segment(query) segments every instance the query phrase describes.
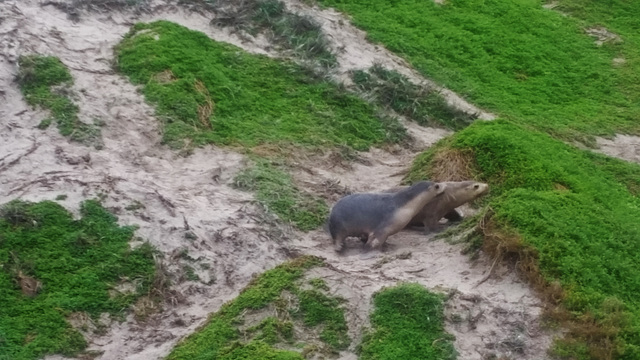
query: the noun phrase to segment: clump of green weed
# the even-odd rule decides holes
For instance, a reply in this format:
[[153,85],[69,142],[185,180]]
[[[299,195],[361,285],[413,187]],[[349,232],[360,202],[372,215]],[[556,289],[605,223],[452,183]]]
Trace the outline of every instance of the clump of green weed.
[[45,128],[53,121],[55,121],[62,136],[68,136],[73,140],[87,144],[93,143],[100,147],[100,132],[97,126],[83,123],[78,117],[78,107],[70,100],[68,87],[74,82],[67,68],[57,57],[34,55],[24,55],[19,58],[19,73],[17,79],[25,99],[28,104],[50,110],[50,117],[44,120],[38,127]]
[[364,92],[366,96],[386,107],[393,109],[397,113],[405,116],[421,125],[428,126],[441,125],[453,129],[460,129],[471,123],[477,116],[468,114],[449,105],[439,91],[415,84],[406,77],[394,70],[388,70],[378,63],[367,70],[357,70],[352,72],[352,78],[358,89]]
[[321,66],[325,68],[329,68],[336,65],[337,61],[335,56],[330,49],[328,41],[319,24],[312,17],[295,14],[287,11],[284,2],[277,0],[258,1],[254,20],[258,28],[266,28],[271,30],[275,40],[293,51],[298,57],[316,62]]
[[[2,206],[0,212],[0,295],[0,358],[23,359],[36,359],[48,354],[61,354],[72,357],[85,348],[87,344],[81,334],[70,326],[64,318],[72,312],[85,312],[95,319],[102,313],[119,314],[148,289],[154,276],[154,264],[151,245],[145,244],[133,250],[128,245],[135,228],[118,226],[116,217],[106,211],[97,201],[89,200],[81,204],[81,219],[75,221],[71,214],[55,202],[47,201],[36,203],[13,201]],[[108,291],[124,280],[137,284],[137,291],[112,297]]]
[[365,150],[372,146],[402,139],[401,128],[382,123],[371,105],[328,82],[311,81],[300,66],[290,62],[249,54],[232,45],[215,42],[202,33],[165,21],[158,21],[148,24],[137,24],[116,48],[117,68],[129,77],[133,83],[142,85],[146,99],[156,105],[156,111],[164,124],[164,141],[175,148],[212,143],[253,147],[265,144],[290,144],[301,147],[327,148],[345,146],[358,150]]
[[374,295],[374,310],[371,316],[372,330],[364,336],[360,347],[360,359],[456,359],[457,354],[453,346],[454,337],[444,331],[443,296],[432,293],[418,284],[403,284],[396,287],[384,289]]
[[324,222],[328,214],[328,207],[323,200],[298,189],[293,182],[291,175],[284,172],[266,160],[256,160],[255,165],[239,173],[234,180],[235,186],[241,189],[255,191],[257,199],[264,205],[266,209],[278,215],[282,220],[293,223],[299,230],[307,231],[317,228]]
[[[640,357],[640,338],[636,329],[640,321],[640,304],[635,296],[640,290],[640,283],[636,274],[640,272],[640,256],[636,250],[640,236],[640,200],[629,191],[636,185],[633,174],[640,173],[639,165],[610,160],[555,140],[548,135],[530,130],[506,121],[498,120],[474,124],[451,137],[437,151],[461,151],[471,158],[476,177],[490,184],[492,190],[488,198],[493,215],[489,213],[482,219],[480,228],[484,241],[484,248],[497,256],[509,256],[518,259],[519,267],[538,289],[545,293],[556,283],[566,292],[553,291],[550,311],[562,321],[569,321],[568,341],[583,345],[569,346],[565,343],[561,348],[563,352],[585,346],[593,358],[599,359]],[[408,177],[417,177],[428,172],[424,168],[431,166],[436,156],[432,154],[415,163]],[[602,307],[612,299],[622,304],[624,311],[613,314]],[[558,302],[568,310],[559,312],[555,306]],[[624,322],[619,317],[628,317]]]
[[273,41],[288,50],[292,51],[295,56],[305,60],[310,60],[322,68],[327,69],[336,65],[336,58],[330,49],[329,43],[319,24],[311,17],[293,13],[287,10],[285,4],[279,0],[250,0],[239,4],[235,3],[229,11],[220,11],[221,15],[215,20],[218,24],[227,26],[231,25],[254,34],[260,31],[268,30]]
[[293,336],[293,324],[289,321],[282,321],[274,317],[267,317],[259,324],[254,327],[248,329],[249,332],[262,331],[255,339],[264,341],[268,344],[273,345],[283,340],[290,341]]
[[30,209],[30,204],[31,203],[17,199],[0,206],[0,218],[1,218],[8,223],[14,226],[21,226],[25,227],[35,225],[35,217],[31,214]]
[[[323,294],[311,294],[300,290],[297,283],[307,269],[323,264],[319,258],[311,256],[303,256],[267,271],[253,280],[240,294],[237,298],[223,305],[221,309],[210,317],[208,323],[197,332],[183,340],[166,358],[170,360],[191,358],[226,359],[250,358],[289,359],[304,359],[299,352],[276,349],[270,346],[284,341],[290,344],[294,339],[293,322],[271,316],[264,318],[261,322],[241,333],[237,325],[243,323],[243,315],[251,310],[260,310],[277,301],[285,291],[300,298],[300,303],[306,303],[304,309],[300,308],[297,314],[304,318],[309,327],[324,323],[326,336],[322,339],[335,349],[341,349],[348,340],[346,329],[335,324],[344,323],[343,310],[338,308],[337,300],[330,298]],[[318,314],[319,311],[328,313],[331,315]],[[337,318],[342,315],[342,320]]]

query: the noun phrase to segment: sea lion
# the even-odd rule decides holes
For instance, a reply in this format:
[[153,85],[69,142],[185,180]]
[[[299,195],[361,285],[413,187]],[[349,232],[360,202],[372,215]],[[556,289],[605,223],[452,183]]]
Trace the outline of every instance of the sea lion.
[[[440,183],[446,185],[443,195],[435,198],[424,206],[412,219],[406,226],[424,226],[425,232],[434,231],[438,229],[439,220],[444,217],[451,221],[460,221],[463,217],[454,209],[481,196],[487,192],[489,188],[488,184],[479,182],[469,181],[462,181],[460,182],[446,182]],[[409,188],[405,186],[403,187],[398,187],[387,190],[384,192],[395,193]]]
[[426,204],[442,194],[445,189],[444,185],[427,181],[422,181],[404,189],[393,193],[359,193],[346,196],[340,199],[333,207],[328,220],[327,227],[333,240],[335,251],[340,252],[343,247],[345,238],[350,236],[367,237],[368,239],[365,246],[375,249],[381,247],[386,241],[388,237],[403,229]]

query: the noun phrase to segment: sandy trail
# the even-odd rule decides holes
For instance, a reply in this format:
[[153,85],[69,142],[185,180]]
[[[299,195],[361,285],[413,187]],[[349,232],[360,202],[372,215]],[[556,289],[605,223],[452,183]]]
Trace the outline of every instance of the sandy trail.
[[[36,0],[0,2],[0,186],[0,204],[16,198],[36,201],[68,195],[61,203],[77,215],[80,201],[103,194],[106,206],[119,216],[120,223],[140,226],[136,234],[149,241],[163,253],[170,272],[179,278],[185,264],[194,265],[178,255],[185,249],[200,264],[210,265],[209,269],[193,266],[203,282],[183,281],[174,287],[186,300],[171,306],[142,324],[130,317],[123,323],[111,323],[107,334],[89,337],[90,349],[104,352],[97,359],[157,359],[167,355],[176,342],[202,324],[207,315],[232,298],[257,274],[275,266],[293,253],[307,253],[325,257],[330,267],[314,270],[326,279],[333,290],[348,300],[348,319],[354,343],[340,358],[356,358],[354,353],[362,328],[367,326],[373,292],[401,281],[414,281],[436,290],[458,289],[448,303],[449,329],[457,338],[456,345],[462,359],[481,359],[488,353],[522,359],[542,359],[551,337],[539,330],[540,301],[507,269],[498,268],[494,277],[474,289],[490,266],[490,258],[472,262],[460,252],[460,246],[430,240],[419,233],[407,231],[391,237],[386,253],[362,257],[358,243],[353,243],[343,256],[334,253],[327,236],[319,231],[304,234],[286,230],[274,241],[274,228],[259,221],[263,216],[254,204],[252,195],[229,187],[231,179],[245,165],[242,155],[214,146],[198,148],[188,157],[179,156],[161,144],[161,130],[153,112],[133,85],[110,69],[113,48],[134,22],[167,19],[205,33],[215,40],[230,42],[251,52],[275,56],[264,41],[246,42],[222,29],[211,27],[207,17],[158,2],[152,4],[151,14],[82,14],[80,22],[72,23],[65,14],[50,5],[42,8]],[[76,83],[73,88],[83,122],[98,118],[106,124],[102,129],[103,147],[99,150],[68,141],[59,135],[54,125],[45,131],[35,128],[48,114],[27,107],[13,79],[17,73],[16,60],[20,54],[35,53],[58,56],[70,69]],[[322,181],[337,181],[355,191],[377,190],[397,185],[414,155],[450,132],[406,124],[416,141],[412,149],[401,149],[392,153],[378,149],[360,155],[364,159],[348,168],[314,168],[315,174],[294,173],[297,182],[321,189]],[[309,8],[287,0],[288,5],[316,17],[335,41],[334,46],[346,46],[339,57],[342,72],[379,61],[415,78],[415,72],[383,49],[366,43],[364,35],[345,22],[337,22],[338,13]],[[137,201],[145,207],[134,211],[124,209]],[[188,230],[198,237],[194,240],[186,237]]]
[[597,144],[600,147],[596,151],[607,155],[632,162],[640,163],[640,137],[638,136],[618,134],[612,139],[600,138],[596,138]]

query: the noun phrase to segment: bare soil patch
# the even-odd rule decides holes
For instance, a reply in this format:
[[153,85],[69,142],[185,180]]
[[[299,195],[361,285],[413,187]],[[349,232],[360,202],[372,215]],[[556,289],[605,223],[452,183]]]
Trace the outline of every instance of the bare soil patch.
[[596,138],[596,141],[599,148],[597,151],[604,154],[621,159],[633,162],[640,163],[640,137],[631,135],[626,135],[618,134],[612,139],[600,138]]

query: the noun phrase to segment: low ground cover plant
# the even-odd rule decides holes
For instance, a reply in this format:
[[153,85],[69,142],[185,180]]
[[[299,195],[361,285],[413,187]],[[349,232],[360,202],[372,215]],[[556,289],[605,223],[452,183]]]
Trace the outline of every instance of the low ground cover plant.
[[294,184],[291,175],[280,169],[269,161],[261,159],[256,159],[255,164],[239,173],[235,179],[234,185],[241,189],[255,191],[257,200],[261,202],[266,209],[278,215],[281,220],[292,223],[301,230],[308,231],[316,228],[322,225],[328,216],[328,208],[324,200],[298,189]]
[[80,121],[78,114],[78,106],[72,101],[70,87],[73,83],[73,79],[67,67],[57,57],[32,54],[19,57],[19,73],[17,79],[22,93],[28,105],[37,106],[50,111],[50,116],[41,122],[39,127],[44,129],[54,122],[63,136],[68,136],[73,140],[95,145],[97,147],[101,147],[100,130],[97,124],[90,124]]
[[360,348],[360,359],[364,360],[369,359],[389,360],[398,359],[435,359],[452,360],[457,358],[453,345],[454,337],[444,331],[443,296],[430,292],[421,285],[408,283],[381,290],[373,296],[374,309],[371,318],[372,329],[364,335]]
[[[96,200],[89,200],[82,203],[80,211],[82,218],[74,220],[71,214],[56,202],[48,201],[33,203],[17,200],[0,206],[0,358],[21,360],[36,359],[48,354],[61,354],[73,357],[88,346],[82,334],[68,323],[67,319],[76,315],[87,320],[86,327],[103,313],[108,313],[117,318],[139,297],[148,291],[154,275],[153,249],[148,243],[131,250],[129,244],[135,228],[117,226],[116,217],[109,213]],[[116,287],[125,283],[133,285],[131,292],[113,292]]]
[[[339,299],[331,296],[323,289],[316,287],[312,289],[303,289],[301,281],[305,271],[313,267],[322,266],[322,260],[312,256],[302,256],[265,272],[250,283],[237,298],[223,305],[219,311],[211,315],[207,323],[176,346],[167,359],[250,359],[257,358],[280,359],[304,359],[303,353],[308,354],[317,351],[331,353],[345,348],[350,344],[343,310]],[[315,345],[305,344],[307,340],[297,339],[295,335],[301,331],[311,331],[318,326],[322,329],[319,333],[319,341],[325,344],[325,349],[320,349]],[[276,316],[265,316],[255,325],[246,327],[246,314],[252,314],[274,307]],[[290,306],[296,302],[299,306]],[[286,351],[283,347],[291,349]]]
[[637,294],[640,290],[640,256],[636,250],[640,243],[640,199],[631,192],[636,186],[634,181],[625,182],[629,173],[637,174],[640,166],[611,159],[603,162],[603,157],[568,145],[547,135],[507,121],[476,123],[448,138],[415,160],[408,180],[439,177],[447,163],[446,157],[461,156],[469,159],[460,171],[492,185],[489,200],[490,214],[483,219],[480,230],[484,238],[484,249],[496,256],[517,257],[521,270],[543,294],[549,295],[550,304],[561,304],[567,311],[551,307],[550,313],[560,320],[572,319],[581,325],[568,325],[571,330],[567,341],[556,344],[557,353],[569,357],[607,359],[611,358],[632,359],[640,357],[640,310]]

